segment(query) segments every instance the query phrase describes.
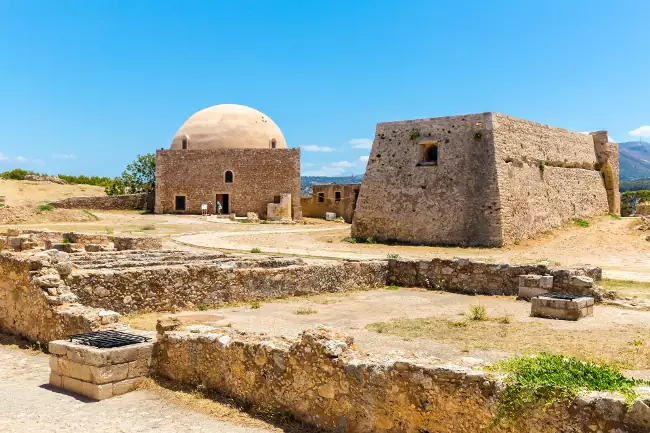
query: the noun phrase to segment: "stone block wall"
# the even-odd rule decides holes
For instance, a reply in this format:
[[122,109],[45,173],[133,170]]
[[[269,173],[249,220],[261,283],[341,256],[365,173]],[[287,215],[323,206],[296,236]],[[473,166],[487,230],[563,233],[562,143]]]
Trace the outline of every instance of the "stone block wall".
[[[217,194],[228,194],[229,199],[228,213],[235,213],[239,216],[246,216],[247,212],[256,212],[265,219],[268,203],[273,203],[276,195],[289,194],[296,198],[300,197],[300,149],[222,149],[200,150],[188,149],[184,150],[157,150],[156,155],[156,213],[175,213],[175,196],[184,196],[186,205],[185,213],[201,214],[201,205],[210,201],[215,204]],[[299,199],[292,202],[292,219],[302,219]],[[225,183],[225,171],[231,171],[234,175],[231,183]]]
[[93,331],[117,323],[119,316],[116,312],[92,308],[79,304],[76,298],[64,281],[72,271],[72,265],[68,259],[68,254],[54,250],[25,256],[0,251],[0,317],[0,329],[19,335],[31,341],[46,342],[65,338],[71,334]]
[[641,202],[643,203],[639,203],[636,207],[636,215],[639,216],[649,216],[650,214],[650,202]]
[[412,360],[398,359],[382,361],[363,356],[352,349],[353,339],[344,335],[332,334],[324,330],[305,331],[299,339],[272,339],[249,334],[241,335],[223,330],[216,330],[200,334],[171,330],[159,326],[158,374],[173,380],[207,387],[253,404],[290,413],[298,419],[327,430],[355,433],[396,432],[454,432],[477,433],[486,431],[556,433],[597,431],[645,432],[650,425],[644,415],[650,401],[638,398],[629,410],[622,398],[604,394],[592,394],[579,397],[570,404],[558,404],[532,411],[512,426],[501,424],[487,431],[497,409],[499,392],[503,385],[498,378],[481,371],[449,365],[437,365],[425,359]]
[[492,264],[462,259],[409,260],[390,259],[389,263],[387,280],[389,284],[407,287],[422,287],[469,294],[479,294],[517,296],[519,291],[519,277],[525,275],[548,275],[553,277],[553,284],[547,291],[587,294],[598,299],[602,298],[602,293],[593,283],[601,280],[602,272],[600,268],[572,268],[566,269],[554,268],[543,265]]
[[267,204],[267,221],[291,221],[292,210],[292,199],[291,194],[282,194],[275,197],[276,200],[272,203]]
[[[360,184],[339,184],[331,185],[312,185],[312,196],[306,197],[301,197],[301,202],[303,217],[324,218],[327,212],[336,213],[337,217],[341,217],[348,223],[352,222],[360,188]],[[340,195],[340,199],[337,200],[336,195],[337,191]],[[319,201],[321,196],[323,201]]]
[[385,262],[329,262],[321,264],[305,264],[294,259],[273,258],[250,262],[226,258],[220,261],[197,262],[189,258],[185,263],[165,265],[149,265],[141,262],[138,267],[112,267],[78,269],[67,279],[67,283],[84,305],[110,309],[123,313],[142,311],[168,311],[172,309],[193,308],[198,305],[218,305],[228,302],[249,301],[369,288],[382,287],[386,284],[386,274],[387,266]]
[[110,210],[147,210],[147,193],[140,193],[138,194],[103,196],[87,196],[73,197],[49,203],[54,207],[58,208],[75,209]]

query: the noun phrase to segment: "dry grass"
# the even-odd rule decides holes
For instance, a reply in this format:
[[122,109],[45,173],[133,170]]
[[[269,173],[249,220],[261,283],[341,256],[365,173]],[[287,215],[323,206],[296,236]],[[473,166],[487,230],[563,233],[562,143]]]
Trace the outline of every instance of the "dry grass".
[[317,314],[318,312],[319,311],[311,308],[301,308],[297,310],[296,310],[295,314],[298,315],[308,315]]
[[608,279],[604,278],[600,283],[605,290],[613,290],[617,292],[618,296],[623,297],[635,297],[639,298],[650,299],[650,282],[644,282],[625,280]]
[[647,329],[641,326],[629,325],[605,329],[594,329],[580,332],[555,328],[552,321],[544,322],[517,322],[511,317],[483,321],[454,321],[442,318],[411,319],[407,318],[369,324],[366,329],[379,333],[399,336],[405,338],[420,338],[434,340],[441,343],[452,344],[465,349],[500,350],[516,354],[531,354],[542,352],[569,355],[585,360],[590,360],[610,363],[624,369],[650,369],[650,334]]
[[187,385],[161,378],[149,379],[143,381],[139,387],[155,394],[161,398],[179,407],[197,412],[241,426],[288,433],[318,433],[322,431],[296,420],[288,414],[279,411],[251,405],[223,395],[215,391],[207,389],[201,385],[197,386]]

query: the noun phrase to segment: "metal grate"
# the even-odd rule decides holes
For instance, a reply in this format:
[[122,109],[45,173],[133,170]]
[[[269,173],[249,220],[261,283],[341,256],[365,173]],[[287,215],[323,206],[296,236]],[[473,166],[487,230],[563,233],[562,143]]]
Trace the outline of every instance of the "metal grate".
[[106,331],[100,331],[81,334],[75,334],[68,337],[68,341],[99,348],[112,348],[141,343],[146,342],[151,340],[151,338],[112,330],[108,330]]
[[580,298],[589,297],[591,297],[589,295],[581,294],[576,294],[560,292],[551,292],[547,293],[544,293],[536,296],[538,297],[542,297],[563,300],[572,300]]

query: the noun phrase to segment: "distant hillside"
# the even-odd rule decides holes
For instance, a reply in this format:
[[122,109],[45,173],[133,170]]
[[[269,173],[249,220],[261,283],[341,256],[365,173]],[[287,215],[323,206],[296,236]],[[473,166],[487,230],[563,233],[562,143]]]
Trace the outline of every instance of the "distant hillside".
[[325,176],[301,176],[301,195],[306,196],[312,195],[312,184],[354,184],[361,183],[364,175],[352,175],[348,176],[329,177]]
[[620,181],[626,181],[643,178],[650,178],[650,143],[641,141],[629,142],[619,143],[619,154],[620,176]]

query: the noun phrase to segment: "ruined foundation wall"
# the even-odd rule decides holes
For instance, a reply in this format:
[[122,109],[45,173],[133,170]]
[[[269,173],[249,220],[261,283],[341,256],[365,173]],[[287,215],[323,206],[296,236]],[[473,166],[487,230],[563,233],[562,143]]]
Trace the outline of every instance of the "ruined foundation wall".
[[[365,238],[373,237],[379,240],[394,240],[405,243],[474,246],[498,246],[502,244],[500,225],[501,217],[492,133],[489,123],[490,113],[415,120],[378,124],[364,179],[361,186],[352,228],[352,236]],[[431,145],[438,145],[438,165],[423,164],[424,149]]]
[[73,197],[49,203],[54,207],[58,208],[77,209],[108,210],[147,210],[147,193],[140,193],[138,194],[103,196],[87,196]]
[[[187,149],[185,150],[157,150],[156,155],[156,213],[175,213],[175,196],[186,196],[186,213],[201,214],[201,205],[210,201],[216,205],[216,194],[229,194],[229,212],[245,217],[249,211],[265,217],[268,203],[273,203],[275,196],[286,193],[292,195],[292,219],[302,219],[299,199],[300,195],[300,149],[225,149],[197,150]],[[232,183],[225,183],[225,171],[233,171]]]
[[0,330],[21,336],[31,341],[46,342],[65,338],[72,334],[92,331],[116,322],[119,317],[117,313],[86,307],[77,303],[77,297],[69,291],[63,280],[72,270],[71,264],[67,259],[68,254],[53,250],[28,256],[21,256],[10,253],[0,252]]
[[[328,212],[336,213],[337,217],[342,217],[348,223],[352,222],[359,192],[360,185],[356,184],[342,184],[338,185],[312,185],[312,196],[308,197],[301,197],[301,203],[303,216],[317,218],[325,218],[325,214]],[[336,192],[339,192],[341,197],[339,201],[336,200]],[[319,203],[319,194],[322,194],[323,201]]]
[[386,262],[334,262],[320,265],[300,265],[296,266],[240,268],[234,262],[230,264],[193,264],[139,268],[82,270],[76,271],[66,280],[70,287],[84,305],[110,309],[123,313],[142,311],[164,311],[193,308],[199,305],[209,306],[232,302],[258,300],[369,288],[382,287],[386,284]]
[[[158,374],[173,380],[206,387],[263,407],[291,413],[298,419],[328,430],[355,433],[394,432],[454,432],[475,433],[484,432],[492,420],[498,405],[498,389],[502,386],[497,379],[484,372],[448,365],[436,365],[421,359],[416,362],[405,360],[382,361],[360,357],[352,348],[352,339],[343,335],[332,335],[323,330],[305,331],[299,340],[270,339],[252,335],[239,335],[220,330],[201,334],[176,331],[165,331],[159,326]],[[533,411],[513,427],[500,425],[490,431],[503,432],[573,433],[592,431],[594,425],[601,431],[645,431],[634,410],[628,410],[623,399],[601,394],[577,398],[571,405],[560,404]],[[647,408],[647,402],[634,402]]]
[[501,226],[503,242],[507,244],[519,239],[525,239],[559,226],[575,218],[584,218],[608,213],[608,195],[598,165],[592,136],[496,113],[492,113],[492,122],[502,219]]
[[461,259],[406,260],[390,259],[388,269],[387,284],[408,287],[422,287],[471,294],[480,294],[518,296],[519,282],[518,277],[522,275],[553,275],[553,287],[548,291],[589,294],[599,299],[602,295],[599,290],[586,280],[575,277],[586,276],[597,282],[601,280],[602,272],[600,268],[571,268],[567,269],[553,268],[541,265],[494,264]]

